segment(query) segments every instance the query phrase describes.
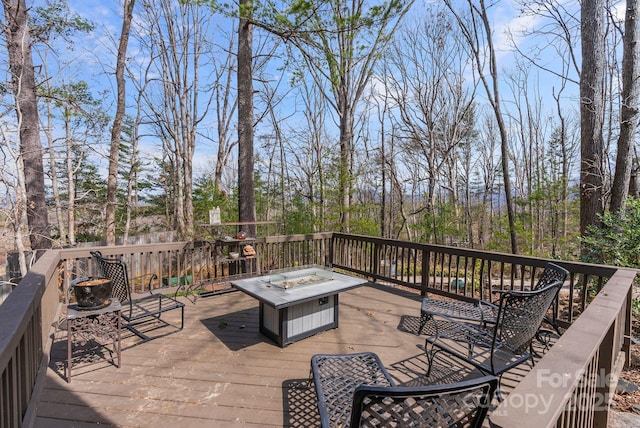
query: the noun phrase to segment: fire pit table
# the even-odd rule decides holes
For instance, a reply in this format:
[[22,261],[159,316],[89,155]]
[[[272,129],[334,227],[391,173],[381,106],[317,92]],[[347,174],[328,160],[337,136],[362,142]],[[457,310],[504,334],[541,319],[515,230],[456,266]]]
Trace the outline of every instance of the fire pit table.
[[335,272],[325,267],[312,265],[291,269],[272,271],[267,276],[231,281],[232,286],[259,300],[259,320],[260,332],[274,341],[282,347],[320,332],[338,327],[338,293],[355,288],[367,282],[365,279]]

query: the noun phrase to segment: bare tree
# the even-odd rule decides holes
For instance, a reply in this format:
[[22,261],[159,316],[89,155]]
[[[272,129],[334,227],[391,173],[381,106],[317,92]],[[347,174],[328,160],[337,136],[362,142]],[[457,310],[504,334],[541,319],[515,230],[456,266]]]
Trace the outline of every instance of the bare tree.
[[[561,174],[560,178],[561,182],[562,220],[562,237],[566,238],[568,229],[569,215],[569,193],[570,167],[576,145],[571,144],[572,140],[570,136],[570,123],[561,103],[562,94],[566,87],[566,80],[562,80],[558,89],[553,91],[552,96],[555,102],[555,108],[558,119],[557,130],[557,140],[560,157],[561,169]],[[554,255],[555,253],[555,245],[554,247]]]
[[[27,199],[24,180],[25,178],[22,157],[16,144],[10,140],[7,134],[8,129],[3,126],[0,129],[0,156],[2,156],[2,160],[0,168],[0,182],[3,188],[7,192],[1,198],[5,202],[0,210],[6,222],[10,224],[13,234],[14,246],[17,253],[21,276],[23,276],[27,273],[28,269],[23,231],[26,230],[27,223],[26,214],[26,203]],[[10,167],[15,164],[15,169]],[[8,278],[12,280],[15,278]]]
[[26,200],[26,212],[29,229],[29,236],[32,250],[51,248],[49,225],[45,197],[43,155],[39,132],[39,119],[34,68],[33,63],[27,10],[25,0],[3,0],[5,19],[5,34],[12,80],[12,90],[15,100],[15,107],[19,129],[20,151],[24,167]]
[[[580,37],[580,25],[579,2],[566,2],[559,0],[520,0],[522,15],[534,17],[542,24],[537,28],[524,30],[521,35],[528,38],[535,38],[535,43],[525,44],[531,50],[525,51],[520,48],[522,44],[513,39],[513,34],[509,33],[512,48],[524,59],[532,65],[549,74],[558,77],[564,86],[569,82],[579,85],[580,66],[577,42]],[[553,58],[553,61],[541,61],[540,58]]]
[[[240,0],[239,4],[238,47],[238,67],[237,71],[238,93],[238,206],[240,222],[256,222],[255,204],[254,163],[254,130],[253,83],[253,26],[252,22],[253,10],[253,0]],[[256,225],[250,225],[243,228],[249,236],[256,236]]]
[[[380,127],[379,134],[379,152],[377,158],[376,166],[379,170],[380,178],[380,205],[379,216],[380,236],[388,238],[392,236],[395,227],[393,195],[390,185],[392,182],[390,178],[392,173],[391,169],[393,165],[392,161],[395,154],[395,136],[393,132],[393,125],[389,119],[391,115],[391,111],[393,104],[388,91],[383,89],[382,93],[374,93],[373,96],[378,98],[378,102],[374,102],[374,108],[377,114],[377,118]],[[380,71],[382,75],[387,75],[389,71],[386,60],[380,63]]]
[[[61,186],[59,182],[59,177],[58,166],[56,160],[56,136],[54,136],[54,125],[53,98],[48,98],[45,103],[44,110],[45,122],[42,126],[43,132],[46,137],[47,144],[48,164],[48,169],[51,180],[55,216],[59,237],[59,245],[65,245],[68,243],[67,238],[68,237],[66,225],[64,219],[63,206],[60,192]],[[46,78],[43,86],[46,92],[52,92],[53,88],[50,85],[50,79]],[[49,75],[47,68],[47,61],[43,61],[43,67],[45,76]]]
[[478,241],[481,247],[487,244],[495,229],[496,223],[494,220],[495,211],[494,206],[494,199],[498,178],[499,169],[497,152],[498,154],[499,134],[495,121],[495,116],[491,117],[490,113],[481,113],[481,129],[477,144],[475,148],[479,154],[479,166],[480,184],[482,188],[479,193],[482,195],[479,208],[478,227]]
[[131,225],[133,217],[137,218],[139,207],[139,182],[141,170],[143,169],[139,149],[143,131],[142,127],[147,119],[145,107],[145,97],[149,88],[153,81],[150,75],[155,74],[151,71],[155,63],[149,59],[146,63],[141,64],[133,63],[125,63],[125,67],[131,82],[136,90],[135,101],[135,115],[133,115],[130,125],[130,139],[129,143],[130,159],[128,165],[129,169],[125,178],[127,183],[126,200],[126,218],[123,233],[123,241],[125,241],[129,235],[132,228],[136,231],[136,224]]
[[[39,95],[42,108],[40,115],[41,123],[41,130],[46,139],[46,154],[48,162],[46,167],[51,183],[56,224],[58,231],[58,245],[68,245],[68,237],[63,205],[60,191],[62,187],[59,178],[60,173],[58,168],[56,156],[56,146],[58,142],[56,114],[56,85],[61,85],[65,77],[73,73],[69,71],[75,62],[73,58],[69,61],[64,61],[56,42],[62,40],[65,48],[70,50],[75,44],[77,34],[90,32],[94,27],[90,21],[77,14],[72,13],[64,0],[56,0],[40,7],[34,7],[30,30],[32,35],[34,52],[40,65],[38,74],[39,84]],[[49,69],[57,69],[53,76]]]
[[549,130],[548,121],[543,119],[544,113],[542,98],[539,92],[536,76],[532,72],[530,64],[519,60],[513,72],[508,74],[507,83],[511,89],[514,108],[510,118],[512,124],[510,128],[516,130],[512,135],[513,146],[511,150],[514,175],[514,196],[522,201],[526,205],[528,224],[523,220],[523,234],[528,237],[529,252],[535,253],[545,235],[545,222],[542,214],[544,202],[540,197],[543,191],[544,171],[546,165],[543,160],[545,156],[545,139]]
[[610,208],[613,213],[623,210],[625,200],[629,193],[632,168],[632,151],[639,113],[640,92],[640,20],[637,14],[638,0],[626,0],[625,29],[623,39],[622,79],[622,103],[620,115],[620,131],[618,139],[614,181],[613,182]]
[[166,208],[175,229],[182,236],[190,236],[193,232],[194,224],[192,190],[193,184],[193,160],[199,126],[206,116],[211,102],[211,94],[200,87],[200,69],[210,20],[199,6],[187,3],[178,3],[168,0],[149,1],[143,0],[142,7],[145,22],[150,27],[137,30],[143,32],[139,39],[148,53],[148,57],[152,62],[152,69],[158,77],[144,94],[149,120],[163,143],[164,171],[171,176],[164,179],[163,186],[172,186],[167,195],[170,199]]
[[339,181],[338,191],[340,200],[341,226],[344,231],[350,231],[350,210],[353,186],[354,127],[356,110],[373,73],[377,61],[403,17],[411,8],[413,1],[390,0],[372,8],[363,0],[350,1],[334,0],[329,2],[306,3],[303,9],[297,2],[293,20],[280,14],[275,22],[261,25],[266,29],[295,45],[302,56],[309,75],[323,91],[323,95],[336,114],[340,134]]
[[127,47],[128,44],[135,0],[124,0],[123,7],[124,11],[120,41],[118,49],[115,72],[117,88],[117,94],[116,111],[112,127],[109,160],[107,187],[106,216],[106,239],[107,245],[115,245],[116,241],[116,219],[117,187],[118,167],[119,161],[122,126],[125,114],[126,90],[125,80],[124,76]]
[[423,238],[442,244],[444,231],[437,222],[441,217],[437,212],[437,198],[441,190],[448,193],[451,204],[457,204],[456,174],[458,159],[458,147],[472,131],[474,118],[474,88],[465,85],[466,60],[463,42],[451,29],[451,22],[441,10],[435,10],[428,17],[409,23],[399,39],[394,42],[387,55],[387,60],[396,72],[387,74],[389,97],[393,100],[397,114],[396,134],[405,160],[417,166],[414,181],[427,183],[426,206],[416,207],[414,214],[426,212],[430,224]]
[[287,166],[290,174],[294,177],[296,193],[308,202],[313,217],[312,222],[312,231],[324,231],[329,226],[328,217],[327,195],[328,187],[332,187],[331,175],[327,170],[327,164],[332,155],[332,149],[326,127],[327,116],[326,101],[320,93],[320,88],[304,79],[298,79],[303,107],[301,112],[304,118],[303,124],[290,130],[291,136],[287,141]]
[[508,135],[503,113],[499,87],[499,75],[497,65],[497,53],[494,46],[492,30],[488,16],[488,9],[484,0],[477,1],[467,0],[468,10],[464,16],[456,10],[456,7],[451,0],[445,0],[445,3],[454,15],[463,35],[466,40],[471,51],[471,55],[479,74],[479,78],[484,88],[488,99],[494,113],[500,136],[501,146],[501,159],[505,199],[506,204],[512,253],[518,253],[518,245],[515,221],[515,211],[510,173],[509,158],[510,160]]
[[581,7],[582,58],[582,67],[580,85],[581,141],[580,192],[580,234],[585,234],[588,227],[599,223],[598,216],[603,212],[604,156],[603,128],[604,124],[604,85],[605,61],[604,4],[603,0],[583,0]]
[[[213,89],[215,96],[217,145],[218,144],[215,168],[214,171],[214,187],[218,193],[223,193],[223,172],[226,166],[228,165],[232,150],[237,146],[237,138],[234,138],[232,133],[234,124],[235,113],[238,106],[238,100],[232,89],[233,75],[237,65],[234,53],[234,49],[235,39],[230,33],[227,38],[228,44],[217,57],[213,59],[214,75]],[[235,27],[236,26],[232,26],[232,34]]]

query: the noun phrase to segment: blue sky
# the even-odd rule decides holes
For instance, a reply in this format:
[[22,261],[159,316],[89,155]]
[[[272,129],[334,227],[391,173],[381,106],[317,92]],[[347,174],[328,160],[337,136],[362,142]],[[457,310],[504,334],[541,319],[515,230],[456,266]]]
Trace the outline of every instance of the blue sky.
[[[95,32],[80,39],[73,54],[82,58],[81,66],[72,73],[78,73],[75,77],[87,80],[96,91],[107,90],[115,98],[115,85],[113,81],[113,71],[110,67],[115,64],[115,50],[114,45],[117,41],[120,33],[122,10],[121,2],[98,2],[82,0],[68,0],[72,10],[92,20],[96,25]],[[502,0],[492,7],[491,14],[495,45],[499,53],[499,68],[504,77],[515,65],[513,50],[507,32],[517,36],[525,28],[539,28],[543,23],[539,16],[518,16],[520,6],[518,2],[507,0]],[[540,73],[536,68],[532,68],[529,75],[531,87],[540,93],[543,103],[551,108],[554,101],[548,96],[552,86],[557,86],[557,81],[547,73]],[[197,170],[205,170],[211,162],[215,147],[205,142],[200,148],[195,161]],[[577,111],[577,85],[570,85],[566,97],[566,106]],[[549,48],[538,60],[547,67],[556,68],[556,58]],[[521,49],[526,50],[529,43],[545,43],[545,39],[524,39],[517,37],[515,41]],[[504,84],[501,87],[503,100],[508,109],[508,98],[512,97],[509,87]],[[416,13],[426,4],[439,2],[418,0],[414,6]],[[136,58],[135,40],[131,39],[128,55]],[[577,1],[566,1],[567,7],[576,7]],[[616,12],[624,14],[624,9],[620,6]],[[158,150],[148,146],[149,154]],[[141,7],[139,2],[136,7]]]

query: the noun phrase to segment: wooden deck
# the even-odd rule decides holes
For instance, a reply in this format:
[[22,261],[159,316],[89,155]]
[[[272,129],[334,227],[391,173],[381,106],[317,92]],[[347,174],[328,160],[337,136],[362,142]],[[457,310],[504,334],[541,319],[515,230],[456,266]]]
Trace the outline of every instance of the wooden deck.
[[[126,427],[278,426],[307,427],[319,425],[313,387],[307,388],[311,355],[318,353],[349,353],[367,351],[376,352],[399,384],[451,382],[479,374],[464,368],[454,361],[439,360],[429,379],[423,378],[426,365],[422,348],[425,339],[416,336],[419,322],[420,296],[395,288],[369,284],[340,295],[340,327],[280,348],[258,332],[258,302],[240,291],[186,301],[184,330],[144,343],[127,333],[123,340],[122,367],[100,363],[74,371],[71,384],[66,382],[63,363],[66,356],[66,333],[62,330],[56,335],[45,385],[38,404],[36,427],[80,427],[96,425]],[[505,375],[504,382],[508,384],[522,376],[523,371]]]

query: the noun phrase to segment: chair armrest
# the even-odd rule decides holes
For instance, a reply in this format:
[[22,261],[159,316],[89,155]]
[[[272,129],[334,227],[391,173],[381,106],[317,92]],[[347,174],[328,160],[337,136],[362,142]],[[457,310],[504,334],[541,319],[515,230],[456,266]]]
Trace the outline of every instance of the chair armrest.
[[150,277],[148,283],[149,294],[154,294],[153,291],[153,286],[152,288],[153,282],[154,280],[158,279],[158,277],[154,272]]
[[[141,298],[145,295],[155,295],[153,287],[153,281],[159,277],[154,273],[152,274],[146,274],[138,276],[133,277],[128,281],[132,296],[137,296],[137,298]],[[140,287],[144,287],[145,283],[147,288],[137,292],[137,288]],[[145,277],[149,277],[148,281]],[[135,287],[137,283],[138,287]]]
[[479,300],[478,303],[479,306],[484,306],[488,308],[494,309],[498,309],[499,305],[496,304],[492,302],[483,300]]

